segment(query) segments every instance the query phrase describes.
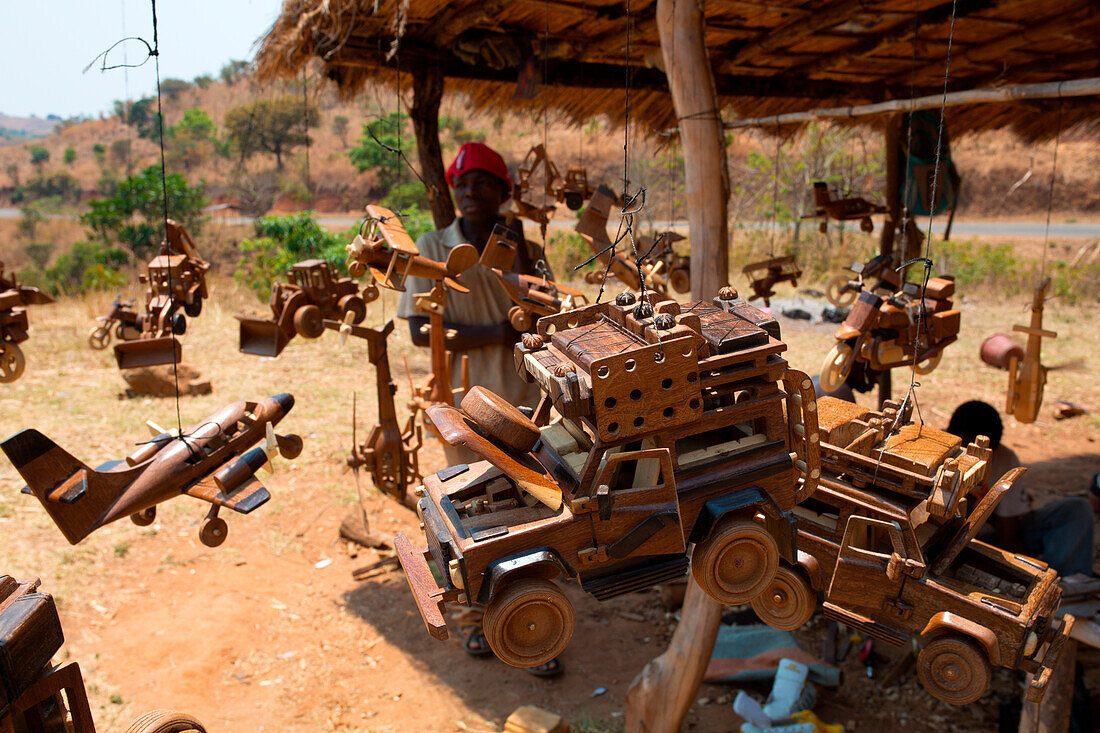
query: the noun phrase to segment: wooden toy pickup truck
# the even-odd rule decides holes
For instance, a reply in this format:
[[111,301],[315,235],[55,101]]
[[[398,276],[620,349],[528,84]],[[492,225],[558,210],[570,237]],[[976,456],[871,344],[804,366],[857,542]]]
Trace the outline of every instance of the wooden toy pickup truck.
[[240,326],[240,352],[271,357],[278,356],[296,334],[311,339],[319,338],[325,330],[324,320],[333,320],[355,324],[361,323],[366,315],[366,300],[358,294],[358,284],[351,278],[338,276],[329,262],[318,259],[309,259],[292,265],[287,283],[278,282],[273,285],[269,302],[273,316],[270,320],[237,315]]
[[1062,645],[1072,626],[1072,616],[1057,629],[1055,615],[1061,596],[1057,573],[1039,560],[1008,552],[974,539],[1001,499],[1025,469],[1011,469],[967,512],[973,492],[985,484],[991,452],[985,438],[964,447],[958,438],[925,425],[905,425],[891,434],[890,427],[908,420],[890,405],[880,414],[828,396],[818,400],[823,474],[815,493],[795,507],[798,561],[792,565],[783,560],[771,586],[751,602],[761,619],[777,628],[794,629],[806,622],[816,608],[818,592],[824,595],[824,614],[885,643],[902,645],[915,636],[924,643],[916,662],[921,683],[934,696],[956,706],[974,701],[987,691],[993,665],[1034,673],[1027,695],[1033,702],[1041,699]]
[[[476,387],[464,396],[460,409],[438,404],[427,411],[442,438],[485,459],[469,465],[455,465],[428,477],[416,491],[427,547],[415,549],[407,536],[398,533],[394,544],[430,634],[442,640],[448,634],[443,617],[445,603],[486,604],[484,628],[491,649],[504,661],[519,668],[539,665],[558,655],[570,640],[575,622],[572,605],[552,579],[574,580],[600,601],[682,576],[690,568],[703,590],[723,603],[747,603],[771,582],[781,558],[795,562],[792,507],[813,493],[819,475],[815,396],[808,376],[788,368],[777,322],[725,289],[713,302],[639,302],[630,294],[538,320],[538,334],[527,334],[514,352],[521,377],[539,384],[544,395],[534,423],[494,394]],[[551,403],[561,417],[546,425]],[[441,580],[434,579],[427,562],[437,565]]]

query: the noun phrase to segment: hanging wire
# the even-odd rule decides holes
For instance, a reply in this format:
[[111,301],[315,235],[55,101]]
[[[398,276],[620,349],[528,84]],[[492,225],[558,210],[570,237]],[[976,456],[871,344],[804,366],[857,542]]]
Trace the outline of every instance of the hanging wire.
[[1064,82],[1059,82],[1058,95],[1058,115],[1057,128],[1053,151],[1052,168],[1048,189],[1048,206],[1046,214],[1044,237],[1044,242],[1039,280],[1040,286],[1046,274],[1047,258],[1050,242],[1049,235],[1053,201],[1053,196],[1056,179],[1059,146],[1062,127],[1062,121],[1063,101],[1061,95],[1061,87]]
[[773,178],[772,215],[770,224],[769,253],[769,257],[774,259],[775,255],[774,245],[778,221],[779,172],[780,171],[781,137],[780,126],[777,120],[776,129],[776,145]]
[[[916,95],[915,90],[915,79],[920,28],[919,0],[914,0],[914,34],[912,44],[911,65],[909,83],[910,110],[907,114],[906,130],[905,159],[900,174],[904,176],[904,183],[901,202],[902,214],[900,221],[894,224],[900,228],[901,251],[906,253],[908,249],[908,239],[909,203],[912,180],[909,174],[912,146],[913,101]],[[892,151],[887,153],[893,155]]]

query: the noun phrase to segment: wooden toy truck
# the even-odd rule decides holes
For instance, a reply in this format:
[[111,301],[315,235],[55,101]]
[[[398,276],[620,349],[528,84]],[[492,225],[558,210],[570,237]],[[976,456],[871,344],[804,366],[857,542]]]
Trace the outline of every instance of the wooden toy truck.
[[1058,629],[1054,617],[1061,595],[1057,574],[1042,562],[991,546],[974,538],[1024,469],[1008,471],[979,501],[967,496],[985,484],[991,452],[986,438],[964,447],[958,438],[925,425],[909,425],[890,402],[881,414],[828,396],[818,400],[823,474],[816,492],[793,509],[797,531],[797,563],[781,562],[773,583],[751,603],[762,620],[780,629],[795,629],[807,621],[817,606],[817,593],[824,594],[824,614],[885,643],[901,645],[916,637],[924,643],[916,661],[921,682],[933,696],[955,705],[976,701],[988,688],[993,665],[1034,673],[1027,695],[1032,702],[1041,699],[1060,649],[1072,626],[1072,617]]
[[[728,287],[713,302],[639,304],[632,294],[538,320],[538,335],[528,334],[514,352],[520,375],[539,384],[545,397],[535,417],[545,423],[551,403],[562,418],[541,428],[494,394],[475,387],[462,399],[462,410],[440,404],[427,410],[442,438],[485,459],[471,465],[455,465],[428,477],[417,491],[427,548],[417,548],[401,533],[394,544],[430,634],[446,639],[445,603],[487,604],[484,625],[490,647],[505,663],[533,667],[557,656],[571,639],[574,623],[573,606],[552,579],[574,580],[601,601],[682,576],[689,568],[705,592],[724,603],[747,603],[771,582],[781,558],[795,562],[792,506],[813,493],[819,474],[814,393],[808,376],[788,368],[777,322],[739,299]],[[439,567],[439,582],[430,573],[428,561]]]

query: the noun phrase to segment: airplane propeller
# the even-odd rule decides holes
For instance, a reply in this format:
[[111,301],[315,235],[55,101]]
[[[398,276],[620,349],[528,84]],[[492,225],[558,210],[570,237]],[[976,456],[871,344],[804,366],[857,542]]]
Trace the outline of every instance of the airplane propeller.
[[338,338],[338,346],[343,347],[346,343],[347,337],[352,331],[352,327],[356,314],[352,311],[349,310],[344,316],[342,324],[339,329]]
[[279,452],[277,437],[271,422],[265,423],[266,436],[262,448],[267,458],[267,460],[262,467],[270,473],[274,473],[274,468],[272,460]]
[[152,420],[147,420],[146,425],[150,432],[152,437],[158,437],[159,435],[167,433],[174,438],[179,436],[179,428],[166,429],[160,426]]

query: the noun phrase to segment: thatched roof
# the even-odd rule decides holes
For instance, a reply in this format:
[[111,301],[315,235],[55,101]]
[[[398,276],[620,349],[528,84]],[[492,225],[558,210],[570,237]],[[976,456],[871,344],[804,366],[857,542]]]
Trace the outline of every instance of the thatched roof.
[[[706,0],[707,43],[725,118],[757,117],[846,104],[860,104],[942,93],[945,61],[955,6],[949,91],[1100,76],[1100,5],[1094,0],[818,0]],[[304,65],[316,59],[344,97],[354,96],[370,81],[395,85],[398,65],[404,71],[416,64],[438,64],[447,78],[447,90],[467,93],[476,107],[540,110],[544,103],[542,88],[525,100],[517,91],[517,78],[546,73],[546,104],[578,123],[605,113],[616,124],[624,119],[626,78],[630,73],[630,117],[652,131],[676,125],[662,65],[655,0],[285,0],[282,13],[260,44],[256,66],[261,79],[296,76]],[[1100,100],[1092,97],[1057,101],[961,107],[948,111],[953,134],[1008,126],[1027,138],[1053,137],[1060,116],[1064,129],[1083,124],[1100,132]],[[627,55],[627,7],[630,12],[630,50]]]

